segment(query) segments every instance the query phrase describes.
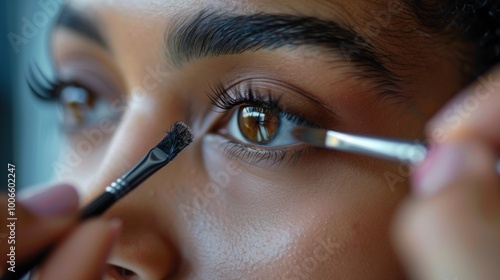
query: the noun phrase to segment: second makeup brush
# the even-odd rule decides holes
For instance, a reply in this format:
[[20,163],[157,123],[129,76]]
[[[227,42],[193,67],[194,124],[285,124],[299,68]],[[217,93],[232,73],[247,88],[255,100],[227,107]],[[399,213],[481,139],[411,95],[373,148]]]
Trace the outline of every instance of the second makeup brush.
[[[319,147],[348,152],[372,156],[385,159],[401,162],[408,164],[419,164],[425,159],[428,150],[427,146],[416,141],[380,138],[368,136],[344,133],[336,131],[305,127],[298,127],[293,132],[294,137],[303,142]],[[496,167],[498,175],[500,173],[500,159]]]
[[[192,142],[193,136],[189,127],[183,123],[177,122],[167,134],[164,139],[146,154],[142,160],[137,163],[134,167],[107,187],[106,186],[105,192],[84,208],[81,213],[80,219],[83,220],[100,215],[128,193],[134,189],[150,176],[174,159],[178,154],[181,151]],[[52,250],[54,244],[51,244],[22,265],[16,268],[15,272],[6,271],[1,280],[10,280],[19,279],[43,260]]]

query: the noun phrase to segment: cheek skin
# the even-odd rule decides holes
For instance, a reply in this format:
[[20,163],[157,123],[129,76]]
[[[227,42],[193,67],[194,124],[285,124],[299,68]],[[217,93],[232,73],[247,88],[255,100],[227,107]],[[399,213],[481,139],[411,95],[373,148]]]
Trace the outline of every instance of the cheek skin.
[[[248,165],[238,164],[239,172],[230,173],[231,163],[221,152],[217,143],[208,137],[204,137],[184,151],[178,158],[111,209],[105,216],[121,218],[124,222],[124,230],[110,262],[138,271],[144,279],[160,279],[174,271],[183,272],[192,279],[237,279],[241,278],[284,279],[401,279],[403,274],[391,249],[388,230],[392,213],[406,192],[406,177],[392,190],[384,179],[384,172],[400,173],[397,165],[371,159],[333,152],[312,154],[295,167],[284,168],[281,172],[264,172]],[[114,2],[78,0],[94,6],[106,6],[100,10],[110,34],[110,41],[127,87],[132,88],[143,83],[147,67],[155,68],[162,47],[159,38],[163,33],[166,20],[180,9],[188,9],[216,1],[125,1],[119,6]],[[191,94],[180,97],[161,86],[175,84],[174,78],[165,78],[144,103],[132,103],[114,137],[99,171],[93,181],[86,201],[101,192],[105,186],[123,173],[164,136],[163,132],[173,121],[185,119],[181,104],[190,101]],[[420,137],[425,118],[435,109],[434,95],[442,97],[450,90],[445,86],[428,91],[436,80],[445,80],[452,71],[443,66],[443,74],[433,81],[426,76],[419,76],[419,84],[408,92],[429,92],[425,100],[419,99],[415,106],[423,113],[424,118],[415,117],[396,106],[388,106],[372,114],[365,110],[366,105],[350,101],[350,92],[341,97],[332,94],[328,104],[342,104],[341,118],[349,122],[336,128],[343,131],[398,137]],[[239,1],[252,5],[260,4],[264,9],[272,4],[271,10],[285,11],[278,1]],[[294,1],[312,10],[306,1]],[[304,67],[296,72],[309,73]],[[328,9],[324,9],[327,17],[332,17]],[[349,11],[356,8],[351,5],[346,6]],[[190,86],[177,83],[179,88]],[[304,11],[297,5],[295,10]]]
[[[224,215],[212,217],[219,225],[217,231],[208,231],[201,248],[208,247],[211,242],[224,242],[215,249],[222,258],[211,258],[210,263],[222,265],[237,271],[245,263],[257,263],[261,266],[256,274],[275,279],[299,279],[329,277],[344,279],[352,278],[354,270],[357,277],[398,279],[402,273],[391,250],[387,228],[393,210],[404,192],[393,192],[379,179],[384,170],[395,170],[393,166],[338,153],[328,153],[325,157],[317,154],[300,162],[296,168],[283,168],[282,172],[275,174],[240,164],[241,173],[236,177],[230,177],[228,186],[220,189],[220,193],[207,202],[204,214],[210,217],[211,213],[224,213]],[[216,138],[206,137],[203,146],[205,165],[220,169],[229,164],[227,159],[216,149],[219,145]],[[360,164],[367,171],[359,171]],[[249,271],[238,271],[244,275]]]

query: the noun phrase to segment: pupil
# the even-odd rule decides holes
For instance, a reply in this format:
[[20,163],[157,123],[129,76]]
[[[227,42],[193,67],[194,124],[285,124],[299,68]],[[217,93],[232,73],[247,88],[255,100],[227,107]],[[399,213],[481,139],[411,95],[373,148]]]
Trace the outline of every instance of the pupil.
[[258,107],[247,106],[247,107],[240,108],[238,115],[238,122],[241,133],[248,141],[258,144],[264,144],[268,143],[274,139],[278,131],[280,124],[279,114],[275,111]]

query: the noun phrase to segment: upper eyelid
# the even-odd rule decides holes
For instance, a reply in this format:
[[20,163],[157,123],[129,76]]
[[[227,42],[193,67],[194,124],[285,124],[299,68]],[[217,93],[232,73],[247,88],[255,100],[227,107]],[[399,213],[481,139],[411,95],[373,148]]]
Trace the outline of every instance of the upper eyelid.
[[299,114],[289,111],[281,106],[280,103],[281,97],[275,97],[270,94],[272,93],[263,94],[257,90],[249,88],[243,93],[239,90],[235,97],[230,93],[231,89],[225,88],[222,84],[218,84],[218,86],[212,89],[212,93],[207,93],[211,103],[215,107],[221,110],[219,113],[229,112],[236,107],[245,105],[259,107],[275,111],[281,115],[283,114],[287,117],[293,116],[295,122],[299,124],[313,126],[317,126],[306,120],[301,114]]
[[65,58],[64,61],[58,61],[54,59],[53,64],[54,77],[61,82],[72,83],[90,90],[109,100],[126,100],[127,96],[127,92],[123,85],[123,81],[113,67],[90,55],[73,55]]
[[[40,69],[40,73],[34,76],[35,78],[29,76],[25,77],[30,85],[34,79],[37,84],[41,84],[39,80],[42,76],[50,86],[50,88],[42,88],[42,96],[39,90],[32,89],[32,91],[37,97],[41,97],[46,101],[59,103],[63,102],[60,95],[62,89],[64,88],[73,86],[85,89],[95,100],[101,100],[109,103],[114,114],[112,118],[119,118],[125,111],[127,100],[125,95],[121,94],[115,83],[104,73],[105,70],[99,71],[95,71],[96,65],[87,64],[86,67],[80,67],[80,69],[76,69],[73,73],[64,77],[61,72],[61,68],[53,69],[53,75],[47,75],[47,69]],[[35,61],[32,65],[38,65]]]
[[[225,85],[222,81],[210,86],[211,90],[205,93],[208,97],[213,107],[220,109],[218,111],[212,107],[212,111],[221,112],[226,112],[239,105],[251,105],[276,110],[281,114],[285,114],[289,117],[292,116],[297,124],[313,127],[325,128],[305,116],[305,112],[301,112],[297,110],[293,110],[283,104],[282,100],[285,94],[279,96],[276,92],[280,90],[271,87],[281,87],[291,92],[297,93],[304,97],[303,90],[283,82],[269,79],[261,79],[251,78],[249,79],[244,79]],[[259,90],[254,82],[262,83],[261,86],[265,84],[267,89]],[[328,109],[328,112],[332,114],[334,119],[338,117],[334,112]],[[241,88],[235,89],[238,85]],[[317,103],[313,101],[312,103],[316,105]]]
[[[244,89],[244,93],[241,92],[241,90],[237,92],[236,97],[231,94],[232,87],[226,87],[219,83],[212,87],[211,86],[211,91],[206,93],[208,96],[212,105],[224,111],[230,110],[233,106],[245,104],[245,103],[253,105],[260,105],[270,109],[275,108],[279,108],[279,104],[280,98],[274,98],[269,94],[265,95],[265,96],[258,91],[251,87]],[[255,99],[256,95],[258,95],[260,99]]]
[[118,62],[117,58],[111,50],[95,43],[95,40],[89,40],[87,36],[74,36],[82,33],[77,32],[73,29],[68,29],[63,23],[63,26],[53,28],[50,41],[51,62],[53,66],[54,71],[61,74],[65,68],[72,68],[67,65],[75,64],[79,64],[81,69],[86,71],[90,69],[98,77],[110,84],[122,95],[128,95],[126,77],[123,72],[123,67]]
[[[212,88],[215,84],[216,89],[222,89],[228,91],[239,85],[245,84],[260,83],[267,83],[274,87],[281,87],[289,91],[299,94],[309,100],[315,105],[320,107],[326,111],[334,118],[341,118],[327,105],[328,104],[317,97],[317,96],[306,91],[296,86],[286,82],[278,80],[265,77],[252,77],[250,78],[243,78],[235,81],[229,82],[224,82],[220,81],[213,85],[212,84]],[[206,93],[210,99],[210,92],[206,92]],[[272,89],[269,90],[272,91]]]

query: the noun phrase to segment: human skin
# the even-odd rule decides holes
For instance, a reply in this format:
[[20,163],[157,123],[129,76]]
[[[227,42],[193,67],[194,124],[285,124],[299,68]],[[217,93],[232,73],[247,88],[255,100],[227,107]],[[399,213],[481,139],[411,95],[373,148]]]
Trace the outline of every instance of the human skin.
[[[250,159],[225,154],[220,144],[227,138],[219,130],[230,113],[214,113],[206,93],[218,80],[235,81],[241,77],[286,82],[304,90],[320,101],[321,106],[295,92],[285,93],[272,82],[262,84],[276,96],[282,96],[282,104],[291,111],[320,126],[345,132],[414,139],[424,139],[424,124],[463,84],[463,74],[457,62],[458,53],[448,51],[454,46],[440,43],[439,36],[420,36],[426,33],[403,10],[393,15],[388,25],[375,34],[366,28],[367,23],[384,21],[376,14],[389,10],[389,2],[349,1],[174,1],[124,1],[119,3],[93,0],[75,0],[70,3],[77,10],[83,10],[97,20],[111,51],[104,50],[91,41],[63,28],[54,30],[52,47],[55,63],[64,79],[79,79],[82,74],[81,59],[96,61],[90,71],[103,71],[115,91],[110,99],[127,99],[126,108],[120,121],[102,144],[94,147],[77,169],[64,173],[64,179],[80,185],[84,204],[103,191],[105,186],[123,174],[148,150],[163,138],[165,130],[175,121],[183,121],[191,126],[196,137],[193,143],[171,163],[110,209],[104,216],[122,220],[122,232],[109,258],[109,274],[116,274],[117,266],[132,271],[141,279],[399,279],[406,278],[391,247],[389,228],[392,215],[407,191],[407,175],[394,188],[383,174],[400,174],[399,165],[366,157],[330,151],[320,151],[298,144],[291,149],[308,149],[295,163],[262,161],[253,165]],[[355,65],[343,59],[327,62],[324,53],[304,47],[282,48],[191,60],[176,66],[165,58],[163,40],[166,28],[178,18],[191,16],[204,9],[236,14],[263,13],[299,14],[334,20],[352,28],[371,40],[376,49],[389,55],[383,61],[399,78],[400,95],[382,97],[371,81],[357,79]],[[211,174],[228,174],[229,181],[212,196],[209,184],[218,181]],[[153,86],[145,79],[158,65],[164,74]],[[69,145],[76,147],[85,139],[81,130],[70,135]],[[237,169],[232,176],[228,169]]]

